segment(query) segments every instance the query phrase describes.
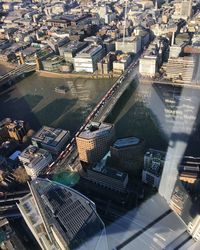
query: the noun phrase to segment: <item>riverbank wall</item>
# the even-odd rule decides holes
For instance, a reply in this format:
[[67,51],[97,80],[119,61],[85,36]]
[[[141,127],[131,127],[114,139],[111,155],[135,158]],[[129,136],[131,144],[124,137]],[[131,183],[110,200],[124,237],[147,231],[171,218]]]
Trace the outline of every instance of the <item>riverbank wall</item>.
[[39,76],[55,78],[78,78],[95,79],[108,79],[112,78],[119,77],[119,75],[111,74],[113,73],[108,74],[104,74],[104,75],[96,73],[90,74],[92,73],[67,73],[53,72],[41,70],[38,70],[36,71]]

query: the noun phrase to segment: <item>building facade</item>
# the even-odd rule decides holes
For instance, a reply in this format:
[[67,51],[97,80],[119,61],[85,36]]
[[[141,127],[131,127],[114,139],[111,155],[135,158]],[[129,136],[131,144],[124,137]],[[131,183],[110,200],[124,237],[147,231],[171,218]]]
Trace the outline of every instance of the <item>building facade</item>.
[[106,189],[112,190],[116,192],[125,193],[127,190],[128,178],[128,174],[124,172],[116,170],[116,169],[108,167],[106,164],[107,158],[111,156],[109,151],[102,160],[94,166],[92,167],[87,169],[87,174],[84,178],[96,184],[97,185]]
[[80,52],[78,53],[74,59],[74,70],[77,72],[86,72],[93,73],[97,68],[97,63],[104,57],[105,53],[105,52],[104,48],[100,45],[96,46],[97,45],[90,45],[84,49]]
[[122,138],[115,141],[113,145],[110,147],[111,157],[119,168],[123,171],[126,171],[128,174],[133,175],[137,174],[138,171],[140,171],[142,166],[143,166],[144,150],[144,146],[145,144],[143,139],[141,139],[134,137],[125,137],[127,138]]
[[145,76],[154,77],[158,69],[157,56],[158,55],[147,55],[145,56],[141,58],[140,57],[139,64],[139,73],[143,76]]

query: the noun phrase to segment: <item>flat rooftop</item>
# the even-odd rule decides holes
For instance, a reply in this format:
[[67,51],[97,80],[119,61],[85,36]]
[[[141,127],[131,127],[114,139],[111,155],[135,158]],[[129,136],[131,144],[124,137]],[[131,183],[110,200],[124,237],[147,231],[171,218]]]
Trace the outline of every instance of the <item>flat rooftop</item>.
[[100,136],[98,137],[104,136],[110,133],[110,131],[113,127],[113,125],[112,124],[104,123],[93,122],[91,123],[87,126],[85,128],[80,134],[78,137],[81,138],[90,139]]
[[32,138],[32,140],[37,141],[52,147],[56,147],[65,136],[69,136],[71,132],[57,128],[56,129],[51,127],[43,126]]
[[31,146],[29,146],[18,156],[21,157],[29,161],[32,165],[36,165],[39,162],[45,158],[47,158],[49,154],[49,152],[43,149],[30,145]]
[[116,140],[114,144],[113,143],[113,147],[118,148],[122,148],[132,146],[138,145],[139,144],[141,140],[139,138],[135,137],[126,137],[128,138],[124,138]]
[[102,46],[101,45],[95,46],[97,45],[92,45],[92,44],[88,46],[79,52],[76,57],[86,57],[91,56],[98,52],[98,51],[102,49]]
[[[127,43],[131,43],[137,40],[139,38],[136,36],[133,36],[129,37],[125,37],[124,42]],[[121,38],[116,41],[117,42],[123,42],[123,39]]]
[[84,47],[89,43],[85,42],[75,41],[71,41],[67,44],[62,46],[63,47],[65,52],[70,52],[78,50],[80,48]]
[[101,164],[102,163],[98,163],[98,164],[90,170],[97,172],[101,174],[109,177],[123,182],[126,178],[127,177],[127,173],[119,171],[115,169],[107,167],[106,166]]

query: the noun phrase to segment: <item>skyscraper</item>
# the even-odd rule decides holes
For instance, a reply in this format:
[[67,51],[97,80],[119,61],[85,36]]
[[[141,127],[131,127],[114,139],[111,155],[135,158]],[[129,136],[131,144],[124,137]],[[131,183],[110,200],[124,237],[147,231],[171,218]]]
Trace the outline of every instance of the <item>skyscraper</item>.
[[112,124],[102,123],[92,122],[85,128],[83,132],[82,132],[76,137],[77,147],[79,155],[80,160],[84,162],[91,163],[100,161],[107,152],[114,139],[114,127]]
[[75,190],[58,183],[52,182],[46,179],[42,179],[38,178],[30,182],[29,186],[31,193],[20,199],[18,207],[24,219],[38,243],[43,250],[51,250],[78,249],[96,249],[102,250],[107,249],[107,242],[104,224],[96,212],[95,204],[85,196]]

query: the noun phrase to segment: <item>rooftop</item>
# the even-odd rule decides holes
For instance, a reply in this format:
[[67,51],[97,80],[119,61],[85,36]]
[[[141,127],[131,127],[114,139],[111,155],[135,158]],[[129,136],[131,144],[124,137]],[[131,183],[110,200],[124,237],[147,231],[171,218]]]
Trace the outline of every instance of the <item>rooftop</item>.
[[91,122],[88,126],[87,125],[83,131],[82,131],[78,137],[88,139],[94,138],[100,136],[104,136],[110,133],[111,128],[112,130],[113,125],[111,124],[105,123]]
[[116,179],[123,182],[126,178],[127,177],[127,173],[119,171],[113,168],[107,167],[108,166],[104,165],[104,162],[101,162],[96,165],[96,166],[92,168],[92,171],[94,171],[106,176],[111,177],[111,178]]
[[[133,36],[129,37],[125,37],[124,40],[125,43],[131,43],[137,40],[139,38],[136,36]],[[123,39],[121,38],[116,41],[117,42],[123,42]]]
[[54,147],[56,147],[63,138],[63,137],[68,136],[69,136],[70,132],[68,131],[56,128],[56,129],[51,127],[43,126],[32,138],[33,140],[38,141],[44,144]]
[[23,159],[29,163],[31,163],[32,166],[35,165],[43,159],[48,157],[49,156],[49,152],[43,149],[41,149],[37,147],[31,145],[29,146],[19,155],[21,161],[22,160],[23,162]]
[[40,211],[43,215],[43,220],[46,225],[47,230],[52,236],[52,229],[57,236],[62,242],[64,241],[70,249],[75,249],[81,245],[85,245],[88,238],[95,236],[92,243],[90,242],[94,246],[88,245],[88,249],[95,249],[101,235],[100,234],[104,229],[104,225],[99,217],[96,212],[95,205],[91,200],[84,196],[80,193],[73,189],[57,183],[50,181],[46,179],[42,179],[38,178],[30,183],[30,188],[38,205]]
[[80,47],[83,47],[87,45],[87,42],[74,41],[70,41],[67,45],[63,45],[64,49],[65,52],[69,52],[78,50]]
[[100,50],[102,49],[102,46],[100,45],[97,46],[92,44],[88,46],[79,52],[76,57],[84,57],[82,56],[86,57],[91,56],[95,54]]

